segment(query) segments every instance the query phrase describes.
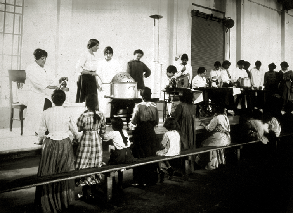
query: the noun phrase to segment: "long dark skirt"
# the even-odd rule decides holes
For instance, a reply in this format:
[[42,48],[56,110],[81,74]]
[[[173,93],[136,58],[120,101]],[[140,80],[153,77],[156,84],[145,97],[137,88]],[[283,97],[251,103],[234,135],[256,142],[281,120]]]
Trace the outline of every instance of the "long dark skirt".
[[76,99],[76,103],[80,103],[85,102],[85,99],[87,95],[92,94],[97,94],[97,85],[95,76],[93,76],[90,74],[81,74],[79,78],[77,84],[77,90]]
[[[132,152],[134,157],[137,158],[144,158],[156,155],[156,151],[159,151],[158,146],[159,144],[154,129],[154,125],[150,122],[143,122],[137,126],[133,133],[133,140],[134,142]],[[133,178],[134,182],[141,184],[155,184],[158,180],[157,167],[158,167],[157,163],[153,164],[150,164],[142,166],[136,167],[133,170]]]
[[118,149],[112,150],[112,151],[110,155],[110,159],[108,163],[110,165],[123,164],[130,163],[134,162],[134,158],[130,149],[129,148],[126,148],[122,149]]
[[[52,140],[47,138],[44,142],[41,159],[39,165],[38,172],[38,176],[42,176],[51,175],[71,171],[75,169],[74,164],[74,155],[72,146],[69,138],[61,140]],[[38,186],[36,187],[35,198],[36,212],[60,212],[68,208],[70,204],[74,199],[74,188],[75,190],[74,180],[68,180],[66,181],[62,181],[45,185]]]

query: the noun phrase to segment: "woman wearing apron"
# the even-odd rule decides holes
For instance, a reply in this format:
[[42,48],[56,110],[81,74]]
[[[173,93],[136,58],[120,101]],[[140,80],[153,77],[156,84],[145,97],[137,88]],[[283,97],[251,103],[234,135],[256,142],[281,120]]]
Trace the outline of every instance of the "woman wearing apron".
[[53,91],[52,89],[58,88],[58,80],[49,69],[45,66],[46,60],[48,55],[46,51],[41,49],[36,49],[33,54],[35,58],[35,62],[26,68],[26,84],[29,91],[28,96],[26,117],[25,122],[25,126],[28,130],[37,135],[39,129],[39,125],[41,120],[41,116],[44,108],[45,98],[50,99],[50,95]]
[[97,73],[98,77],[97,80],[101,81],[101,85],[99,95],[98,94],[99,100],[99,109],[104,115],[106,119],[107,124],[108,123],[110,122],[111,104],[111,99],[109,98],[105,98],[105,96],[110,96],[111,94],[111,83],[113,78],[121,69],[119,62],[112,58],[113,56],[113,49],[109,46],[107,46],[104,50],[104,52],[105,60],[99,61],[98,69]]
[[81,56],[76,66],[77,73],[79,74],[77,85],[76,103],[80,103],[85,102],[85,99],[88,94],[97,94],[97,90],[98,86],[96,80],[97,58],[94,53],[95,51],[96,53],[99,48],[99,41],[95,39],[90,39],[87,45],[88,51],[84,52]]

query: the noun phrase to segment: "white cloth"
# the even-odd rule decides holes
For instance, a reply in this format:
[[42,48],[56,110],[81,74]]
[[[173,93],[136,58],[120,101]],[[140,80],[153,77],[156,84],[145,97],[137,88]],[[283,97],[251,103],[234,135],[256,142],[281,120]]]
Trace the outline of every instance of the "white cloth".
[[231,72],[231,79],[234,83],[235,82],[240,78],[244,78],[249,76],[248,75],[245,69],[240,69],[237,67],[236,69]]
[[192,88],[205,87],[206,85],[206,78],[204,77],[199,76],[201,75],[197,75],[193,78],[192,83]]
[[214,117],[213,118],[210,122],[206,127],[207,130],[212,131],[216,128],[217,125],[221,125],[225,131],[230,132],[230,126],[228,117],[225,115],[218,115]]
[[[106,61],[105,59],[98,62],[98,64],[97,73],[101,79],[98,78],[99,84],[102,88],[102,89],[103,90],[98,92],[99,104],[99,110],[103,113],[106,118],[110,118],[111,106],[111,100],[110,98],[106,98],[103,96],[110,96],[111,94],[111,87],[110,82],[111,84],[112,79],[117,73],[122,72],[122,69],[119,62],[114,59],[109,60],[111,61]],[[99,81],[101,80],[102,82]]]
[[195,104],[199,103],[203,101],[203,92],[198,90],[193,90],[193,94],[194,104]]
[[251,72],[251,83],[253,87],[259,87],[263,86],[264,82],[264,73],[265,75],[264,71],[260,68],[260,70],[259,70],[254,67],[255,68],[252,68],[250,72]]
[[[192,68],[190,64],[182,65],[182,63],[177,63],[176,67],[177,69],[177,74],[176,72],[174,76],[177,78],[181,76],[187,76],[185,75],[189,76],[189,82],[191,82],[192,76]],[[184,72],[180,71],[183,69],[184,66],[186,68]]]
[[216,77],[214,78],[219,79],[221,75],[221,68],[217,69],[219,70],[212,69],[210,72],[210,76],[211,78]]
[[124,141],[123,143],[123,139],[119,131],[111,131],[105,134],[104,137],[105,140],[113,140],[113,145],[114,143],[115,148],[120,150],[124,148],[130,147],[130,142],[129,137],[126,130],[122,130],[123,133],[126,138],[127,136],[127,145],[125,145]]
[[47,86],[56,86],[59,84],[58,79],[54,77],[53,72],[45,66],[41,68],[36,62],[26,67],[26,85],[29,91],[27,95],[27,110],[25,118],[25,127],[33,133],[38,131],[45,100],[45,98],[51,99],[51,93],[54,91],[51,89],[46,89]]
[[96,71],[98,66],[98,60],[94,53],[92,55],[89,51],[85,51],[87,52],[82,53],[76,65],[76,75],[80,75],[80,73],[84,70],[92,71]]
[[169,141],[169,142],[170,148],[169,146],[168,152],[164,155],[167,156],[172,156],[179,155],[180,153],[180,136],[178,132],[179,131],[173,130],[172,131],[168,131],[164,133],[162,144],[166,144],[167,143],[163,141]]
[[[62,106],[54,106],[42,112],[41,122],[39,126],[38,137],[39,137],[39,141],[45,138],[45,137],[49,138],[53,140],[61,140],[70,137],[71,132],[75,137],[78,137],[77,126],[73,123],[69,113],[67,109]],[[49,130],[49,135],[45,135],[45,131]]]
[[222,67],[221,72],[219,77],[219,81],[224,83],[228,83],[232,80],[229,78],[228,71],[231,77],[231,72],[230,72],[228,68],[228,70],[223,68]]
[[233,88],[233,96],[240,94],[241,94],[241,88]]

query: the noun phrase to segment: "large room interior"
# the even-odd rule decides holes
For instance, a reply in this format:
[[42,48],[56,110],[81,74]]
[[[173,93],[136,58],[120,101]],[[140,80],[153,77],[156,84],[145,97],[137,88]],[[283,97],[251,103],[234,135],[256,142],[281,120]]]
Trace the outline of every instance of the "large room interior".
[[[113,57],[121,65],[118,72],[127,72],[127,62],[133,59],[133,50],[140,49],[144,51],[143,61],[152,72],[151,76],[145,79],[145,85],[152,89],[152,98],[156,99],[159,112],[159,123],[155,130],[160,137],[167,131],[163,126],[166,117],[166,95],[163,91],[168,80],[166,73],[167,67],[173,64],[176,56],[187,53],[192,70],[192,78],[196,76],[199,67],[206,67],[208,76],[210,71],[214,66],[214,62],[227,60],[231,62],[230,68],[236,68],[237,62],[242,59],[248,61],[253,65],[258,60],[262,62],[262,67],[266,72],[270,63],[276,63],[276,72],[281,69],[280,62],[287,61],[291,70],[293,65],[293,2],[288,0],[57,0],[53,1],[43,0],[0,0],[0,149],[0,158],[4,161],[0,165],[2,172],[0,176],[4,184],[9,180],[36,174],[42,146],[37,144],[38,138],[26,129],[25,119],[22,136],[21,123],[13,120],[12,132],[10,128],[11,110],[11,98],[13,94],[13,102],[28,103],[27,95],[29,91],[15,83],[10,90],[8,70],[24,70],[34,62],[34,50],[40,48],[47,51],[48,55],[46,62],[46,66],[50,67],[55,76],[68,78],[66,104],[76,120],[85,109],[84,102],[77,105],[70,105],[75,102],[78,76],[75,68],[81,54],[87,50],[87,43],[89,39],[99,39],[99,48],[95,54],[99,60],[104,59],[104,48],[110,46],[114,49]],[[22,208],[31,209],[34,195],[34,188],[12,192],[0,193],[0,200],[8,202],[2,208],[8,212],[24,212]],[[131,194],[130,199],[137,193],[141,196],[153,197],[147,201],[154,201],[156,196],[162,203],[167,212],[192,212],[191,206],[181,211],[178,203],[174,204],[176,211],[166,207],[169,203],[153,191],[148,190],[146,194],[128,189],[125,193]],[[90,204],[77,203],[77,207],[87,212],[113,212],[105,207],[94,207]],[[226,209],[207,206],[216,204],[212,203],[204,205],[208,212],[238,212],[243,212],[233,205]],[[288,212],[293,211],[293,190],[291,184],[282,199],[286,201]],[[263,208],[252,206],[246,208],[251,212],[270,212],[268,201],[260,203],[267,206]],[[228,117],[231,126],[239,124],[239,116],[233,116]],[[104,144],[103,149],[105,153],[103,160],[109,158],[108,144]],[[272,212],[278,212],[279,205],[286,205],[277,200]],[[197,118],[196,130],[200,132],[203,128]],[[206,211],[201,207],[197,206],[195,212]],[[13,211],[11,203],[16,203],[17,208]],[[15,118],[20,114],[17,108],[14,113]],[[232,20],[233,24],[228,27],[227,20]],[[245,162],[238,168],[243,168],[249,163]],[[135,207],[133,212],[144,212]],[[154,212],[163,211],[158,206]],[[204,178],[206,173],[196,174]],[[26,119],[26,108],[22,114]],[[131,174],[127,173],[126,178],[130,179]],[[112,128],[108,125],[106,132]],[[183,183],[178,180],[175,185]],[[289,162],[290,172],[293,171]],[[293,175],[289,174],[286,181]],[[251,184],[256,188],[258,184]],[[203,201],[207,198],[200,197]],[[257,196],[252,198],[257,201]],[[185,199],[191,199],[189,195]],[[240,200],[241,206],[245,206]],[[136,206],[129,201],[130,205]],[[192,183],[198,179],[194,178]],[[244,175],[243,171],[239,174]],[[276,183],[267,181],[271,184]],[[235,188],[242,189],[246,187]]]

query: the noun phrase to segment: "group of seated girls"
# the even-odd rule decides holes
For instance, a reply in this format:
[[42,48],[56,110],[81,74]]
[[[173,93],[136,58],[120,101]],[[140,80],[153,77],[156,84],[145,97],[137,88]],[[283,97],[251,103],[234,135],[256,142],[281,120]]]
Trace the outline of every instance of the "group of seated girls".
[[[98,103],[97,96],[93,94],[88,95],[85,102],[87,109],[79,117],[75,126],[67,109],[62,106],[66,98],[66,94],[61,90],[55,90],[52,95],[52,99],[54,106],[44,111],[42,117],[38,137],[39,142],[43,144],[42,154],[38,169],[38,176],[43,176],[89,168],[100,167],[105,164],[102,160],[103,155],[102,146],[102,140],[112,140],[115,148],[111,153],[108,164],[114,164],[131,163],[135,160],[130,149],[131,145],[127,131],[123,130],[123,121],[118,117],[111,120],[113,130],[106,133],[106,129],[105,118],[102,112],[97,110]],[[82,186],[82,194],[85,199],[91,199],[95,193],[101,192],[99,185],[102,179],[102,175],[91,175],[74,180],[66,180],[36,187],[35,204],[38,212],[54,212],[63,210],[68,208],[70,204],[74,199],[74,192],[75,186]],[[161,150],[157,152],[158,155],[169,156],[180,154],[180,138],[179,134],[176,130],[176,125],[173,118],[165,121],[165,126],[168,130],[163,137]],[[173,175],[173,171],[167,161],[169,175]],[[77,148],[74,152],[73,144],[77,144]],[[82,131],[82,134],[77,133]],[[73,134],[73,141],[71,139]]]

